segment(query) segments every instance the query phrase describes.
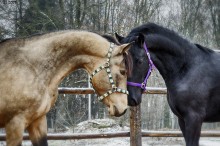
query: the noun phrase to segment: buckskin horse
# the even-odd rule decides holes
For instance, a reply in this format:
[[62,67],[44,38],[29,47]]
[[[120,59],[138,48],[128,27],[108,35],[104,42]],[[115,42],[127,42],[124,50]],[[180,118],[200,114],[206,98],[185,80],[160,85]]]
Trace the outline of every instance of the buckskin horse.
[[198,44],[194,44],[183,38],[173,31],[155,24],[153,23],[147,23],[131,30],[131,32],[125,37],[116,34],[116,37],[120,43],[125,43],[134,42],[128,52],[129,52],[132,57],[133,63],[132,75],[128,79],[128,89],[129,93],[128,100],[128,105],[135,106],[141,103],[141,97],[143,92],[146,88],[147,79],[150,74],[152,69],[156,67],[164,80],[168,91],[167,98],[170,107],[172,111],[178,118],[178,122],[186,143],[186,146],[198,146],[201,130],[202,122],[215,122],[220,121],[220,54]]
[[0,127],[6,129],[6,140],[7,146],[16,146],[21,145],[24,130],[26,129],[34,146],[47,146],[47,131],[46,114],[54,104],[57,98],[58,92],[58,86],[64,77],[68,75],[71,72],[79,68],[85,68],[91,75],[91,81],[95,90],[100,95],[99,99],[110,108],[108,108],[110,115],[117,116],[124,114],[127,108],[127,98],[126,83],[127,79],[126,70],[123,54],[129,47],[128,44],[119,46],[109,42],[104,38],[94,33],[82,31],[62,31],[25,38],[17,38],[6,40],[0,42],[0,123]]

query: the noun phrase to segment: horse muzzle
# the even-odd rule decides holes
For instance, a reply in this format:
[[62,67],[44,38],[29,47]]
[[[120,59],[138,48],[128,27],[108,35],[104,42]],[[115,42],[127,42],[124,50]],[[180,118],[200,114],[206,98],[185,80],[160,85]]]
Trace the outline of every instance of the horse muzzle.
[[119,117],[125,114],[127,110],[126,108],[122,113],[119,112],[116,106],[114,106],[115,115],[113,116]]
[[121,109],[116,107],[118,106],[112,105],[114,106],[110,106],[108,109],[110,115],[112,116],[119,117],[125,114],[127,110],[127,108],[123,109],[125,108]]

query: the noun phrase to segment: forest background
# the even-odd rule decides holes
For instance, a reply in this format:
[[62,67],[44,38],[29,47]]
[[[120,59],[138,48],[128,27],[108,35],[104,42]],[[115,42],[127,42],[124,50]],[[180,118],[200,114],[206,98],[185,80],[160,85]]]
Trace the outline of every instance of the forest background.
[[[92,31],[101,34],[108,34],[112,35],[116,32],[124,36],[133,28],[148,22],[153,22],[173,30],[185,38],[194,43],[198,43],[207,47],[214,49],[220,49],[220,0],[0,0],[0,40],[15,37],[27,37],[35,34],[51,32],[55,31],[72,29]],[[56,104],[47,115],[48,127],[54,131],[62,131],[69,128],[73,128],[79,123],[88,119],[107,118],[112,118],[108,116],[105,106],[97,101],[97,95],[71,95],[63,94],[58,97]],[[142,128],[151,130],[164,129],[179,129],[176,117],[172,113],[167,103],[166,95],[143,95],[143,100],[141,105],[142,117]],[[70,87],[85,88],[90,87],[88,80],[88,74],[83,70],[77,70],[64,79],[59,87]],[[157,87],[165,87],[164,81],[156,70],[148,81],[148,86]],[[122,126],[129,125],[129,111],[125,115],[119,118],[114,118]],[[220,123],[206,124],[202,127],[205,129],[215,129],[220,127]],[[89,103],[87,98],[91,97],[91,115],[88,111]]]

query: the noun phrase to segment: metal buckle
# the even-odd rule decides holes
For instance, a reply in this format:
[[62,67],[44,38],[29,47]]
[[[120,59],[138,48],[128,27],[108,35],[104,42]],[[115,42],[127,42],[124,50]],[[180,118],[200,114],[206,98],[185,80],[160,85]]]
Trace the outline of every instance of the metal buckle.
[[146,83],[143,82],[141,85],[141,88],[144,89],[146,88]]
[[104,65],[105,68],[109,67],[110,65],[109,61],[108,63],[107,61]]
[[115,92],[117,91],[117,88],[114,84],[112,87],[112,91]]

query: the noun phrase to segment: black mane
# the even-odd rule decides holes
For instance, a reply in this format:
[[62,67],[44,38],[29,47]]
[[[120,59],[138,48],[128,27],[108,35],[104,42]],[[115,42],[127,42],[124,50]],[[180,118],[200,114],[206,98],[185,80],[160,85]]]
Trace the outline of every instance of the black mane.
[[104,35],[100,35],[107,40],[107,41],[112,42],[117,45],[120,45],[120,43],[112,36],[105,34]]
[[184,41],[182,40],[188,41],[186,40],[181,37],[175,32],[174,31],[161,26],[154,23],[146,23],[131,30],[130,34],[128,36],[137,34],[138,35],[139,33],[146,34],[156,34],[161,35],[165,37],[167,37],[172,40],[175,41]]
[[0,40],[0,43],[3,43],[14,39],[16,38],[6,38],[8,39],[4,39]]
[[195,44],[197,47],[198,48],[203,51],[207,53],[213,53],[214,51],[210,49],[199,44]]
[[200,46],[202,45],[190,43],[187,39],[185,39],[177,34],[175,31],[169,29],[162,26],[158,25],[154,23],[146,23],[131,30],[131,31],[127,37],[130,37],[137,36],[141,33],[146,35],[155,34],[163,36],[175,42],[181,46],[185,48],[191,48],[193,46],[207,53],[210,53],[214,51],[206,47]]
[[8,38],[0,40],[0,43],[5,43],[3,42],[11,41],[19,39],[29,39],[41,36],[46,34],[48,33],[36,33],[29,36],[21,37],[16,37]]

